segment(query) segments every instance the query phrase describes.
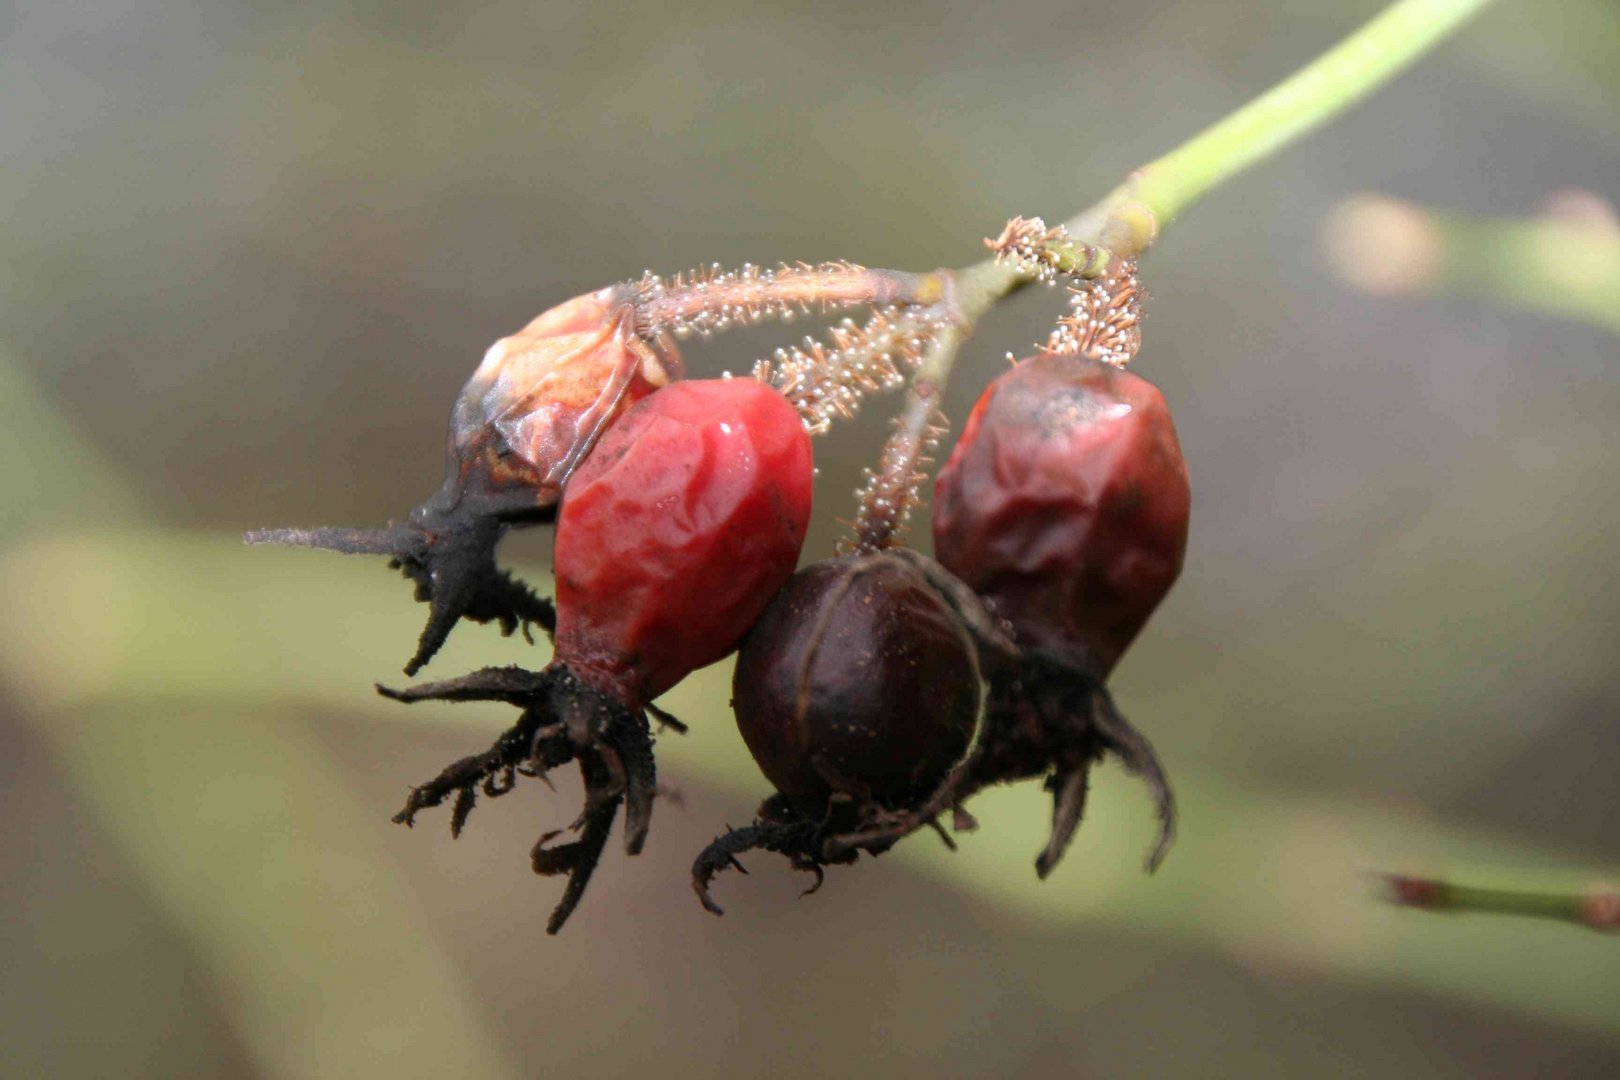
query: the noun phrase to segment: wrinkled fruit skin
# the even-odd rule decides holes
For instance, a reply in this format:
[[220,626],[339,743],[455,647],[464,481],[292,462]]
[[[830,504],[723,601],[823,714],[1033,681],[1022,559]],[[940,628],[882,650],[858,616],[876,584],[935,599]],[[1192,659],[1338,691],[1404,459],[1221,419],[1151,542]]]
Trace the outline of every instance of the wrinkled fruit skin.
[[623,286],[613,286],[572,299],[543,313],[518,332],[493,344],[465,386],[451,414],[450,473],[435,509],[441,512],[465,500],[495,503],[505,514],[548,510],[558,502],[564,484],[600,436],[628,406],[681,376],[680,359],[669,345],[653,346],[636,336],[634,310]]
[[836,792],[896,808],[921,799],[935,789],[968,747],[979,706],[980,684],[975,648],[957,616],[913,566],[883,552],[819,562],[796,575],[771,603],[742,646],[733,678],[734,705],[741,734],[765,775],[781,793],[810,814]]
[[558,516],[555,547],[557,625],[556,654],[585,682],[635,708],[660,695],[691,672],[729,655],[796,566],[811,512],[812,449],[798,414],[778,392],[749,378],[677,382],[634,404],[606,433],[571,479]]
[[1084,357],[1047,355],[1024,360],[996,379],[976,403],[960,439],[936,483],[933,522],[936,559],[986,599],[1014,626],[1021,645],[1103,678],[1107,676],[1179,575],[1186,546],[1190,500],[1187,471],[1166,403],[1156,387],[1132,373]]

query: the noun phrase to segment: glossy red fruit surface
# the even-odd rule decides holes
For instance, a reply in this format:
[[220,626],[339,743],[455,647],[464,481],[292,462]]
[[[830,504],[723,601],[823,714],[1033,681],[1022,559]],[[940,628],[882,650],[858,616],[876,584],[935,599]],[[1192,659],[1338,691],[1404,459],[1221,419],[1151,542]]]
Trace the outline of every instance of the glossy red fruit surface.
[[835,792],[898,807],[932,793],[968,747],[979,706],[979,676],[974,646],[956,614],[913,566],[884,552],[824,561],[802,570],[773,600],[742,646],[734,676],[733,700],[740,731],[762,771],[781,793],[802,804],[818,804]]
[[1021,645],[1046,652],[1103,678],[1110,672],[1179,575],[1186,546],[1190,501],[1187,471],[1167,405],[1156,387],[1133,373],[1079,356],[1046,355],[1024,360],[996,379],[980,398],[936,484],[933,523],[936,559],[989,601],[1016,629]]
[[795,568],[811,513],[812,446],[798,415],[779,392],[750,378],[677,382],[636,403],[609,429],[570,481],[558,518],[555,547],[557,625],[556,654],[580,679],[637,707],[670,688],[687,674],[728,655]]

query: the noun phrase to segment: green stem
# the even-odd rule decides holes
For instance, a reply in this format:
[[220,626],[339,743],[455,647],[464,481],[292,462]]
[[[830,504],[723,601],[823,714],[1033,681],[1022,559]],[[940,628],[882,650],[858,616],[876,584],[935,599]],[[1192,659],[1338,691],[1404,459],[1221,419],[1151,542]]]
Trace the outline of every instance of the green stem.
[[[1163,226],[1217,185],[1290,144],[1360,101],[1421,57],[1492,0],[1397,0],[1372,20],[1300,70],[1160,158],[1140,168],[1104,198],[1064,223],[1072,242],[1102,246],[1121,258],[1134,258],[1153,244]],[[969,321],[978,317],[999,299],[1027,283],[1029,277],[1012,267],[978,264],[959,275],[959,305]]]
[[1500,219],[1459,215],[1376,196],[1359,196],[1345,201],[1328,219],[1323,242],[1334,268],[1349,282],[1374,292],[1420,292],[1477,296],[1578,321],[1620,334],[1620,231],[1610,219],[1591,222],[1561,219]]
[[1575,923],[1597,930],[1620,930],[1620,894],[1595,892],[1583,894],[1515,890],[1459,885],[1443,881],[1391,875],[1385,879],[1389,890],[1388,898],[1396,904],[1430,911],[1487,913],[1550,919]]
[[1487,4],[1491,0],[1405,0],[1395,3],[1313,62],[1169,154],[1144,167],[1129,184],[1130,195],[1150,208],[1161,226],[1218,184],[1290,143],[1350,107],[1392,78]]

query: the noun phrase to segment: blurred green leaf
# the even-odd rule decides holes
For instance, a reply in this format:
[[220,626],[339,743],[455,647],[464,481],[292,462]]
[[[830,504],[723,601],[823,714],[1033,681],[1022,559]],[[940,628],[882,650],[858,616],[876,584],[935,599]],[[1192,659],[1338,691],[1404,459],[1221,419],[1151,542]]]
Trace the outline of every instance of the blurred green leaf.
[[[24,376],[0,362],[0,446],[34,467],[0,473],[0,540],[26,530],[40,537],[33,549],[65,556],[12,604],[5,678],[26,704],[23,713],[53,752],[74,789],[126,853],[146,888],[197,946],[224,990],[223,1006],[259,1067],[274,1077],[397,1076],[438,1072],[497,1077],[509,1071],[458,970],[449,965],[377,851],[370,815],[353,804],[326,751],[300,723],[252,706],[254,696],[223,692],[214,700],[186,702],[186,685],[231,689],[243,650],[255,650],[255,634],[229,608],[234,589],[228,584],[213,609],[222,619],[196,613],[198,578],[178,565],[172,581],[124,575],[132,568],[99,558],[105,533],[77,545],[68,535],[37,531],[44,522],[138,516],[110,470]],[[144,667],[163,654],[185,666],[127,686],[113,673]]]
[[53,748],[75,790],[126,852],[141,881],[200,948],[222,990],[222,1004],[259,1067],[273,1077],[509,1076],[496,1040],[417,913],[411,896],[378,857],[372,818],[346,795],[345,781],[304,726],[259,711],[123,698],[92,708],[30,711],[36,729]]

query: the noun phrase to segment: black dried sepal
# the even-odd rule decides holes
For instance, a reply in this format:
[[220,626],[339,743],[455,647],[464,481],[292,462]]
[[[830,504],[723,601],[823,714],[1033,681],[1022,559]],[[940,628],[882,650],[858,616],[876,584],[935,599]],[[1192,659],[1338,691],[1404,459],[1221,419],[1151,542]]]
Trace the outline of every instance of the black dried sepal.
[[974,790],[1000,783],[1044,775],[1054,801],[1052,836],[1036,861],[1038,875],[1045,879],[1064,854],[1083,815],[1091,766],[1110,753],[1147,784],[1159,821],[1159,832],[1145,860],[1149,872],[1157,869],[1174,840],[1176,821],[1175,800],[1167,776],[1150,742],[1120,713],[1105,685],[1088,672],[1050,656],[1032,655],[992,676],[987,712],[985,744],[968,786]]
[[628,855],[640,853],[648,833],[657,784],[652,739],[646,715],[584,685],[561,663],[537,673],[514,667],[489,668],[455,679],[398,690],[378,688],[383,695],[405,703],[424,701],[500,701],[523,708],[519,721],[484,752],[455,761],[433,779],[412,789],[404,807],[392,820],[410,826],[419,812],[455,798],[451,818],[452,835],[459,835],[479,792],[494,798],[510,790],[518,773],[540,777],[563,764],[578,761],[585,787],[583,812],[571,827],[579,839],[548,847],[561,830],[544,833],[530,855],[534,871],[544,875],[567,874],[565,892],[547,923],[547,932],[555,935],[578,904],[595,869],[621,805],[625,808],[624,848]]
[[801,895],[809,895],[819,890],[824,880],[824,866],[831,862],[849,863],[855,861],[857,853],[850,850],[833,859],[823,859],[823,843],[827,835],[838,828],[839,823],[849,824],[853,821],[852,802],[846,798],[835,798],[830,802],[827,815],[818,819],[810,818],[784,796],[775,794],[762,805],[753,824],[728,831],[714,840],[699,854],[692,867],[692,885],[703,907],[714,915],[724,915],[724,910],[711,898],[710,889],[713,879],[726,868],[748,873],[736,856],[752,850],[770,851],[786,856],[794,869],[814,874],[815,880]]
[[903,838],[925,827],[931,828],[953,852],[956,844],[940,823],[940,817],[949,809],[956,831],[970,831],[978,826],[959,804],[970,787],[970,774],[980,748],[977,734],[984,726],[977,724],[974,741],[933,793],[909,806],[895,807],[843,793],[831,795],[815,812],[804,801],[777,794],[763,803],[753,824],[720,835],[700,853],[692,868],[692,884],[704,908],[718,916],[724,912],[710,897],[710,885],[717,874],[729,867],[746,873],[737,856],[749,850],[767,850],[786,856],[794,869],[814,873],[816,881],[802,896],[818,891],[824,879],[824,866],[854,863],[862,851],[872,856],[883,854]]
[[[415,598],[430,605],[428,618],[416,651],[403,670],[414,676],[438,651],[459,619],[498,624],[504,636],[521,630],[528,639],[530,625],[539,625],[548,635],[555,629],[555,607],[495,564],[495,548],[507,529],[521,523],[493,514],[460,507],[447,513],[431,513],[419,508],[411,521],[373,529],[327,528],[293,528],[250,531],[244,535],[247,542],[326,549],[348,554],[372,554],[388,556],[390,568],[400,570],[415,586]],[[538,523],[540,516],[520,524]]]

